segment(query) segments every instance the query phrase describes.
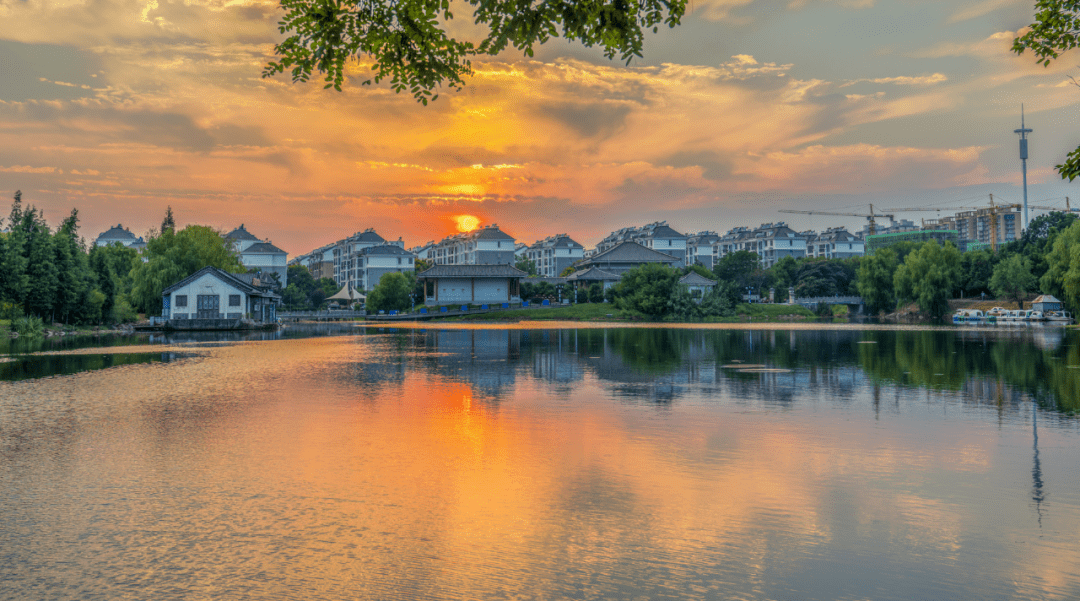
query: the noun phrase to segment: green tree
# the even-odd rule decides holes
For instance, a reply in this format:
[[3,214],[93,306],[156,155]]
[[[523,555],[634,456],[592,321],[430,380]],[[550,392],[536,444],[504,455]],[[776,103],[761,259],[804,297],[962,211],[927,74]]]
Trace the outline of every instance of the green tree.
[[[130,305],[126,299],[132,288],[132,272],[138,263],[138,252],[117,242],[106,246],[93,246],[89,252],[89,264],[96,277],[97,284],[104,297],[101,309],[102,319],[111,322],[121,322],[130,312]],[[121,307],[120,312],[116,311],[117,306]]]
[[175,232],[176,225],[173,213],[170,206],[167,207],[167,211],[163,219],[161,226],[161,232],[170,231]]
[[96,288],[96,278],[94,272],[90,269],[88,256],[78,235],[78,209],[73,209],[70,214],[61,224],[52,240],[57,278],[56,293],[53,303],[53,312],[58,320],[67,323],[79,323],[100,322],[103,299],[99,302],[96,296],[91,300],[91,292]]
[[[1023,35],[1014,39],[1012,50],[1019,55],[1030,49],[1036,57],[1036,63],[1047,66],[1066,51],[1080,46],[1080,0],[1038,0],[1035,5],[1036,22],[1030,25],[1029,31]],[[1080,175],[1080,146],[1068,154],[1065,161],[1055,167],[1062,178],[1071,181]]]
[[735,305],[731,299],[734,295],[732,290],[734,286],[728,282],[717,282],[719,283],[706,293],[701,299],[699,306],[700,315],[704,318],[717,317],[729,317],[735,315]]
[[933,242],[926,242],[918,249],[909,254],[894,274],[894,290],[898,299],[902,302],[916,302],[921,310],[935,320],[941,319],[948,311],[948,302],[960,281],[960,252],[953,244],[947,243],[943,246]]
[[1071,309],[1076,310],[1080,305],[1080,222],[1076,222],[1055,237],[1051,250],[1046,259],[1049,268],[1040,281],[1043,291],[1061,298]]
[[587,298],[589,303],[601,303],[604,299],[604,290],[603,285],[599,282],[595,282],[590,284],[587,291]]
[[366,309],[370,312],[397,310],[401,311],[410,308],[410,294],[413,286],[408,277],[401,273],[393,272],[384,274],[374,289],[368,293],[366,301]]
[[714,278],[723,281],[729,282],[733,286],[723,288],[733,295],[731,300],[737,303],[748,288],[759,292],[771,283],[771,274],[761,269],[759,256],[755,253],[748,251],[738,251],[729,254],[717,261],[713,268]]
[[625,273],[615,287],[615,303],[618,308],[636,311],[657,319],[668,313],[670,309],[670,301],[676,290],[677,282],[680,276],[680,271],[657,264],[651,263],[639,266]]
[[534,260],[523,257],[515,261],[515,267],[520,270],[526,272],[530,276],[537,276],[537,268]]
[[7,224],[10,231],[6,233],[0,233],[0,300],[22,307],[29,283],[29,278],[26,272],[27,264],[25,253],[26,238],[18,226],[22,222],[23,212],[21,201],[21,191],[16,191]]
[[997,261],[994,252],[985,250],[970,251],[962,255],[961,266],[961,280],[960,287],[965,297],[975,297],[985,292],[991,292],[990,280],[994,272]]
[[996,296],[1010,298],[1016,302],[1019,308],[1023,310],[1023,297],[1028,293],[1034,290],[1037,284],[1037,280],[1031,271],[1031,261],[1018,255],[1014,254],[999,263],[994,269],[989,286]]
[[473,11],[474,30],[487,32],[477,43],[456,39],[448,33],[453,17],[449,0],[343,0],[337,3],[320,0],[279,0],[285,13],[279,24],[279,32],[289,36],[273,49],[278,58],[264,66],[264,78],[290,70],[293,82],[308,81],[315,72],[323,75],[327,86],[341,91],[347,63],[362,56],[371,56],[374,75],[362,85],[389,80],[394,92],[408,91],[423,105],[439,96],[433,90],[444,85],[457,90],[464,84],[463,77],[471,73],[471,57],[483,55],[495,56],[510,45],[531,57],[535,46],[557,36],[591,47],[598,44],[609,59],[618,56],[627,62],[641,56],[645,30],[677,26],[685,11],[685,0],[639,0],[635,2],[580,2],[572,0],[552,0],[543,2],[464,0]]
[[159,314],[162,307],[161,293],[165,288],[210,265],[232,273],[243,273],[247,270],[242,266],[230,242],[224,239],[221,233],[207,226],[190,225],[177,232],[167,231],[149,238],[144,255],[147,261],[138,263],[132,274],[133,284],[131,294],[131,301],[137,309],[149,315]]
[[13,231],[18,230],[25,242],[23,255],[26,261],[27,284],[23,304],[25,311],[29,314],[38,316],[44,319],[52,319],[56,292],[58,284],[53,242],[50,230],[41,213],[32,206],[23,211],[19,225],[11,227]]
[[865,303],[868,311],[873,314],[894,309],[896,305],[896,297],[894,292],[893,279],[898,266],[897,254],[890,247],[879,248],[873,255],[865,257],[861,263],[857,273],[856,284],[858,292]]

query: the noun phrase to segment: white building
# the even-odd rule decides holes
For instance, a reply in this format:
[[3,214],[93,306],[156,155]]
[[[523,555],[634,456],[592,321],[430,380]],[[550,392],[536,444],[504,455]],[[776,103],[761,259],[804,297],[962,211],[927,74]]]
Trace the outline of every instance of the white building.
[[525,257],[533,261],[536,266],[538,277],[558,277],[565,269],[582,260],[584,255],[584,247],[563,233],[536,242],[525,251]]
[[242,225],[225,235],[225,239],[234,243],[242,265],[247,268],[277,275],[283,290],[287,284],[287,268],[288,262],[287,253],[268,241],[264,241],[253,235]]
[[511,265],[501,264],[488,264],[486,265],[436,265],[418,275],[418,279],[424,284],[425,296],[425,304],[432,305],[480,304],[508,303],[520,301],[520,282],[527,274]]
[[415,270],[415,256],[410,252],[396,245],[387,244],[362,249],[356,256],[357,265],[356,270],[358,284],[354,288],[360,290],[370,290],[378,285],[383,275],[390,273],[402,273]]
[[95,241],[95,246],[106,246],[115,243],[119,243],[124,246],[134,248],[138,250],[144,249],[146,245],[142,237],[137,237],[128,229],[123,227],[120,223],[99,235]]
[[426,258],[438,265],[514,265],[516,261],[516,245],[513,237],[500,230],[497,223],[471,231],[447,237],[437,243],[432,242],[421,248],[426,250]]
[[833,227],[807,240],[807,256],[831,259],[841,259],[861,256],[865,254],[864,249],[865,245],[863,240],[851,234],[844,227]]
[[169,320],[218,319],[236,320],[244,318],[267,322],[276,320],[276,306],[280,297],[251,274],[231,274],[215,267],[206,267],[188,277],[164,289],[162,293],[163,305],[162,316]]

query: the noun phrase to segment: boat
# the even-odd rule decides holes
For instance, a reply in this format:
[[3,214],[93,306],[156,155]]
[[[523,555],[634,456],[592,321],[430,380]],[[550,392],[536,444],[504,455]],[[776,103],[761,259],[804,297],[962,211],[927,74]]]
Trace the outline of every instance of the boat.
[[1045,320],[1045,317],[1042,311],[1031,310],[1026,312],[1027,314],[1024,321],[1035,322],[1040,322]]
[[979,323],[985,320],[985,314],[980,310],[974,309],[959,309],[953,316],[953,323]]
[[1009,311],[1001,307],[995,307],[986,312],[986,317],[989,322],[995,322],[1007,319]]
[[1013,323],[1019,322],[1024,320],[1028,311],[1022,310],[1010,310],[1006,312],[1004,320],[1008,322]]
[[1073,318],[1070,312],[1062,310],[1060,311],[1050,311],[1045,313],[1045,320],[1050,323],[1063,325],[1067,325],[1073,323]]

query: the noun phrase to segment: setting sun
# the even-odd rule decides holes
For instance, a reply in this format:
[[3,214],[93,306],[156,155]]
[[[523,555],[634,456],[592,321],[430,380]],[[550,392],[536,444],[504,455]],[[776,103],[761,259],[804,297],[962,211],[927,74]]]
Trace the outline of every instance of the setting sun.
[[459,232],[469,232],[475,230],[480,224],[480,220],[478,217],[471,215],[457,215],[452,218],[455,220],[457,228]]

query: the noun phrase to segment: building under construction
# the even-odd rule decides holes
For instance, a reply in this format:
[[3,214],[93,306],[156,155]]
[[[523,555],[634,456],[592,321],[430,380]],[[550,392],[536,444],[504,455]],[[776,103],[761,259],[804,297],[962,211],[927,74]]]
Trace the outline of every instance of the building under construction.
[[952,216],[925,220],[924,229],[955,230],[961,239],[973,240],[995,247],[999,244],[1015,240],[1019,237],[1020,229],[1019,224],[1021,212],[1020,205],[1007,205],[960,212]]

